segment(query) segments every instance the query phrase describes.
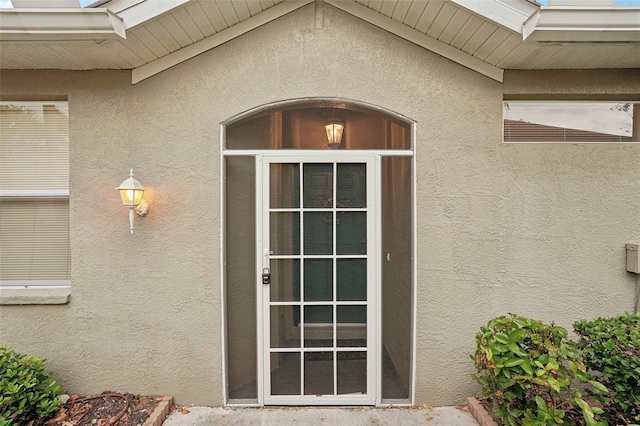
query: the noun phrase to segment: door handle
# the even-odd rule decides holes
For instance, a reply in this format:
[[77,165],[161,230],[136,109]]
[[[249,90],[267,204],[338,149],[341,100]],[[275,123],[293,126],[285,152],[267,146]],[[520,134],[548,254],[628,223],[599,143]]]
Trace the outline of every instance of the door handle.
[[271,276],[269,268],[263,268],[262,279],[262,283],[266,285],[271,283]]
[[263,251],[263,262],[262,283],[266,285],[267,285],[271,283],[271,276],[269,267],[270,265],[270,250],[265,248]]

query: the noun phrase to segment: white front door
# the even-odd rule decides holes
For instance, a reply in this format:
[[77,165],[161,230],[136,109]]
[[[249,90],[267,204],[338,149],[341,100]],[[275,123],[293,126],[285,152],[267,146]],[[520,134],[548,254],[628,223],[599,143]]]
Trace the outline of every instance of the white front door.
[[379,400],[379,313],[378,230],[379,158],[373,154],[323,153],[301,155],[263,154],[257,158],[258,236],[259,315],[258,319],[260,362],[259,369],[261,402],[266,405],[375,405]]

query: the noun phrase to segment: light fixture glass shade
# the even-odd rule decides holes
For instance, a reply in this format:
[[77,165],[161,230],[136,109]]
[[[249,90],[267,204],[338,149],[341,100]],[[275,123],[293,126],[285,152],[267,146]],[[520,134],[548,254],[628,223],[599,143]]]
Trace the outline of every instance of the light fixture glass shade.
[[124,181],[122,183],[117,189],[119,190],[123,205],[130,208],[133,208],[137,206],[141,203],[144,192],[144,188],[140,182],[133,178],[133,173],[132,168],[130,172],[130,177]]
[[325,128],[327,133],[328,145],[331,149],[336,149],[340,146],[342,138],[344,127],[344,123],[336,117],[333,117],[326,123]]

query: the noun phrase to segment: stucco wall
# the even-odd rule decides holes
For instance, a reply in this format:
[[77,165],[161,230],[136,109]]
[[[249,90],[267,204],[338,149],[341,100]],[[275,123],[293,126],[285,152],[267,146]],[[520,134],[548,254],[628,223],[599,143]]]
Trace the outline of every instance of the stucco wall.
[[[490,318],[510,311],[555,321],[568,328],[575,319],[631,311],[638,278],[624,272],[624,243],[640,239],[640,146],[584,145],[501,145],[502,85],[325,5],[324,28],[316,29],[312,4],[132,87],[129,72],[1,71],[0,92],[5,99],[68,97],[70,110],[72,301],[64,306],[3,306],[0,310],[0,340],[14,345],[19,350],[48,358],[60,381],[71,391],[81,393],[111,390],[175,395],[178,403],[218,405],[222,403],[219,231],[219,123],[243,111],[273,101],[302,97],[343,97],[385,107],[417,121],[417,386],[417,403],[456,404],[479,390],[469,377],[476,329]],[[151,211],[147,217],[136,220],[136,235],[128,234],[127,215],[114,188],[126,177],[130,166],[148,190]],[[619,73],[606,84],[625,93],[640,93],[640,77],[637,70]],[[580,73],[579,94],[597,90],[593,72]],[[567,93],[562,73],[546,88],[537,90]],[[531,79],[506,80],[511,94]]]

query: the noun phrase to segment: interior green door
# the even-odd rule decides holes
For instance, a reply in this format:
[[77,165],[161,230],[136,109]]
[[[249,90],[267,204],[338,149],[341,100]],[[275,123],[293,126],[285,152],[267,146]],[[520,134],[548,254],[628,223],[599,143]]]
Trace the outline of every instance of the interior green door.
[[280,158],[266,158],[263,164],[263,273],[270,274],[270,283],[263,285],[265,337],[265,404],[373,404],[375,400],[375,358],[372,345],[375,340],[375,303],[376,281],[374,204],[375,196],[375,157],[363,156],[356,159],[310,159],[306,161],[286,161]]

